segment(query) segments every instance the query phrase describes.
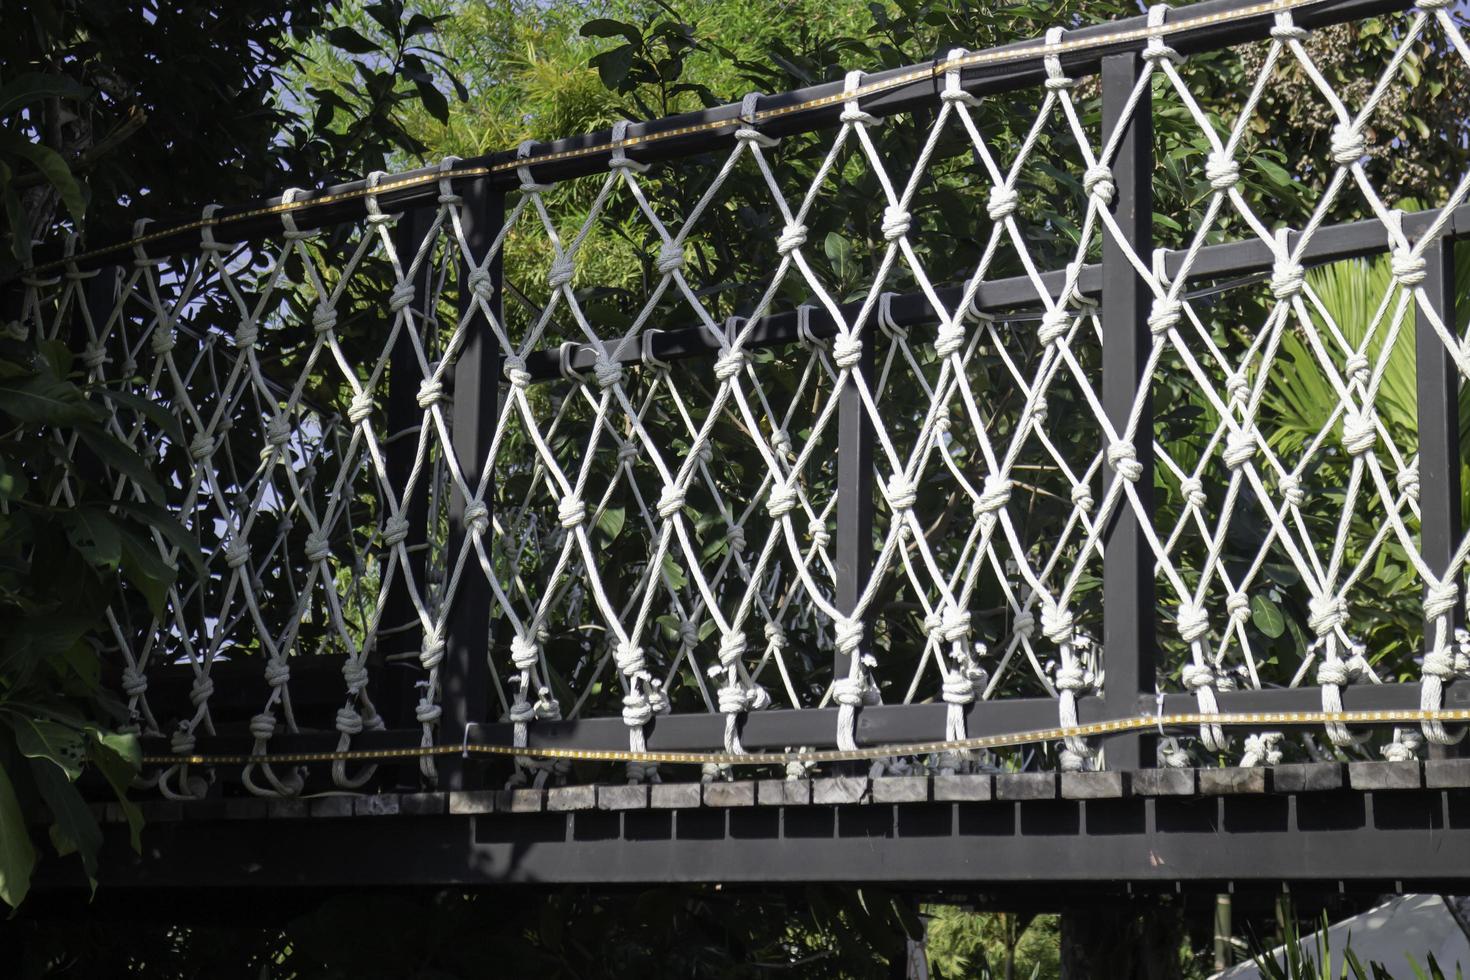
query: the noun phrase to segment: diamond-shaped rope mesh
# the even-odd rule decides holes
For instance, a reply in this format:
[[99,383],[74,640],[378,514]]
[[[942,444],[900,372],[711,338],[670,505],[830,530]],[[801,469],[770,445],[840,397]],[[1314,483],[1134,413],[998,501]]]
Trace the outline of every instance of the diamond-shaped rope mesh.
[[[365,218],[323,230],[300,230],[286,210],[279,235],[246,243],[219,242],[207,225],[196,252],[28,282],[21,323],[80,352],[77,368],[108,400],[107,427],[138,453],[56,487],[122,508],[168,509],[185,530],[129,544],[127,562],[180,567],[174,585],[154,596],[128,586],[113,607],[107,660],[138,731],[168,735],[181,755],[203,735],[247,731],[261,756],[279,732],[335,730],[344,749],[364,730],[421,725],[425,745],[437,743],[450,609],[468,581],[488,585],[492,713],[513,722],[519,746],[539,719],[621,716],[638,750],[646,723],[664,711],[722,713],[727,751],[741,752],[739,719],[750,711],[838,706],[836,744],[852,748],[857,711],[878,701],[948,703],[946,738],[960,738],[975,700],[1048,695],[1065,725],[1106,683],[1101,594],[1104,530],[1123,507],[1137,513],[1157,570],[1163,687],[1190,690],[1205,713],[1232,687],[1320,685],[1324,710],[1340,709],[1342,687],[1420,674],[1427,708],[1470,663],[1451,627],[1470,538],[1438,574],[1421,555],[1412,365],[1415,322],[1428,322],[1463,376],[1470,372],[1461,332],[1425,294],[1425,254],[1470,192],[1470,173],[1455,177],[1441,201],[1384,182],[1378,156],[1404,149],[1382,109],[1398,88],[1470,68],[1470,51],[1446,1],[1378,21],[1392,42],[1382,62],[1354,64],[1358,102],[1346,104],[1309,35],[1281,12],[1267,40],[1220,53],[1200,72],[1155,35],[1122,116],[1151,111],[1170,162],[1158,177],[1196,189],[1155,233],[1176,259],[1133,249],[1112,213],[1121,124],[1102,134],[1097,82],[1068,77],[1052,53],[1039,91],[974,97],[951,68],[928,105],[881,119],[848,98],[836,129],[776,140],[745,124],[729,150],[651,168],[616,148],[606,174],[544,184],[524,165],[488,247],[473,247],[447,160],[436,209],[411,223],[367,197]],[[1153,296],[1144,389],[1125,425],[1111,421],[1100,394],[1103,329],[1095,285],[1083,281],[1111,239]],[[855,391],[874,438],[873,566],[852,606],[838,603],[836,433],[842,392]],[[455,450],[454,374],[470,330],[488,330],[503,361],[488,457],[468,460]],[[1369,314],[1349,320],[1325,269],[1305,269],[1320,228],[1347,213],[1380,221],[1388,257],[1353,261]],[[1284,123],[1271,89],[1293,78],[1317,95],[1332,132],[1324,158],[1292,161],[1295,195],[1263,193],[1285,170],[1272,133]],[[1203,250],[1228,239],[1259,242],[1275,260],[1270,275],[1223,282],[1195,270]],[[244,776],[258,794],[299,793],[305,774],[260,763]],[[709,357],[657,358],[657,339],[675,330],[709,348]],[[157,777],[165,795],[198,795],[203,785],[181,765]],[[1142,506],[1140,447],[1153,449],[1156,506]],[[1278,736],[1247,739],[1246,763],[1280,757]],[[982,303],[989,283],[1031,283],[1030,296]],[[1095,765],[1096,746],[1070,739],[1060,764]],[[772,343],[763,324],[794,312],[798,336]],[[564,778],[565,766],[526,761],[516,779]],[[336,785],[362,787],[374,770],[335,763]],[[1411,241],[1400,208],[1439,211]],[[1230,749],[1224,730],[1204,725],[1203,750]],[[1328,738],[1341,747],[1363,736],[1331,724]],[[949,771],[975,762],[947,755],[928,762]],[[1389,754],[1412,751],[1410,733],[1397,733]],[[630,778],[657,779],[656,766],[632,764]]]

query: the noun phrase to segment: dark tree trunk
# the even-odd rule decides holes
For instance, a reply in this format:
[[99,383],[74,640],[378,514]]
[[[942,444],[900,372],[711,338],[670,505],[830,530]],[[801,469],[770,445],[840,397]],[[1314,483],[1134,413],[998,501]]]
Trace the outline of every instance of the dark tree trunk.
[[1100,906],[1065,912],[1061,920],[1061,977],[1065,980],[1091,980],[1096,977],[1123,980],[1178,980],[1182,977],[1179,952],[1184,936],[1183,919],[1177,907],[1159,902]]

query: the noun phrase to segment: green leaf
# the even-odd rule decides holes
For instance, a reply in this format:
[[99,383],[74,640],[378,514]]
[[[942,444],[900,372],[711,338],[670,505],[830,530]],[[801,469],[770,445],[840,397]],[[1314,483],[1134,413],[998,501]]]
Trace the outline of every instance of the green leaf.
[[185,434],[177,416],[165,405],[156,400],[142,397],[132,392],[121,391],[103,387],[91,389],[98,396],[128,407],[143,415],[154,424],[166,435],[170,442],[176,445],[186,445],[189,441]]
[[447,98],[430,82],[420,81],[415,84],[420,100],[428,113],[442,124],[447,124],[449,120],[449,108]]
[[621,507],[616,508],[608,507],[602,511],[597,520],[597,527],[609,541],[617,540],[625,524],[626,514],[626,509]]
[[831,232],[826,237],[824,243],[824,251],[832,265],[834,273],[841,279],[846,280],[855,272],[852,245],[846,238],[836,232]]
[[582,25],[579,33],[584,37],[624,37],[630,44],[635,46],[641,43],[642,39],[641,31],[635,25],[607,18],[595,18]]
[[117,525],[106,511],[99,507],[84,506],[65,512],[62,516],[68,539],[76,550],[95,566],[111,570],[116,569],[122,557],[122,545]]
[[127,796],[127,789],[141,768],[141,749],[136,735],[104,732],[93,730],[87,749],[87,760],[94,764],[111,786],[130,826],[131,842],[134,851],[141,851],[141,831],[143,823],[141,811]]
[[350,54],[366,54],[379,50],[379,46],[365,37],[353,28],[345,26],[333,29],[326,34],[327,41],[336,47]]
[[45,425],[65,426],[82,424],[96,419],[96,409],[87,403],[77,387],[68,382],[44,375],[32,375],[27,377],[0,379],[0,410],[21,422]]
[[79,727],[71,727],[55,721],[13,715],[16,744],[21,754],[29,759],[47,761],[62,772],[69,781],[79,777],[85,750],[84,731]]
[[1261,633],[1273,640],[1279,637],[1285,632],[1285,619],[1279,608],[1264,595],[1257,593],[1251,601],[1252,622]]
[[79,855],[91,887],[95,894],[99,851],[102,843],[102,833],[92,812],[82,797],[76,785],[53,766],[32,762],[31,770],[40,793],[50,810],[54,821],[51,827],[51,836],[59,854],[64,856],[74,852]]
[[115,508],[163,535],[168,544],[178,549],[183,560],[188,562],[193,571],[202,578],[206,575],[200,544],[167,508],[154,504],[119,499],[115,504]]
[[102,429],[91,427],[81,427],[78,431],[83,443],[104,462],[118,472],[132,480],[148,497],[156,502],[163,500],[164,492],[147,461],[133,448]]
[[84,194],[65,159],[49,147],[26,140],[12,133],[0,129],[0,152],[6,152],[26,159],[52,184],[75,221],[79,222],[83,219],[86,207]]
[[153,616],[158,619],[163,618],[168,589],[177,578],[177,568],[165,562],[153,540],[127,527],[119,527],[122,552],[121,568],[128,581],[142,592]]
[[81,101],[93,94],[93,89],[78,82],[68,76],[35,72],[19,74],[0,89],[0,117],[7,116],[20,109],[46,98],[59,98]]
[[27,893],[36,856],[9,774],[0,765],[0,898],[13,908],[18,906]]

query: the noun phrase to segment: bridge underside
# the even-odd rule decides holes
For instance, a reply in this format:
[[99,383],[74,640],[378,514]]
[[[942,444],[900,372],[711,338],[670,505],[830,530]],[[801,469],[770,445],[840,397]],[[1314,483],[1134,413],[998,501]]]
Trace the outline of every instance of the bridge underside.
[[[1462,891],[1470,878],[1470,759],[1399,763],[1316,764],[1259,769],[1153,770],[1138,773],[1018,774],[742,781],[710,784],[615,785],[267,801],[249,797],[147,804],[142,854],[132,852],[116,805],[102,808],[106,840],[101,880],[112,888],[535,884],[586,884],[870,882],[1021,898],[1038,887],[1074,900],[1133,892],[1302,890],[1311,892]],[[47,886],[82,885],[76,868],[55,863],[43,875]]]

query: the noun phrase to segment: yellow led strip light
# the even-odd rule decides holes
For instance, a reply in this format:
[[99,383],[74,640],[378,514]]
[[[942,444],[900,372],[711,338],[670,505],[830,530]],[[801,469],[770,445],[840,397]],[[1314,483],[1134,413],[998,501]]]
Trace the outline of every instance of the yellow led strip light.
[[334,752],[222,755],[206,754],[143,756],[143,765],[168,766],[184,764],[226,766],[298,764],[343,761],[378,761],[448,755],[522,757],[592,761],[735,766],[752,766],[873,760],[878,758],[1012,747],[1073,737],[1089,737],[1208,724],[1241,727],[1282,727],[1326,724],[1365,725],[1438,722],[1470,722],[1470,708],[1456,709],[1396,709],[1341,711],[1186,712],[1157,715],[1139,715],[1130,718],[947,741],[888,744],[856,749],[736,754],[720,752],[628,751],[476,744],[423,746]]
[[751,117],[698,123],[573,149],[552,152],[489,166],[479,166],[383,180],[374,186],[260,207],[221,218],[202,218],[60,259],[26,270],[26,277],[51,272],[72,264],[140,246],[181,233],[219,227],[254,218],[296,212],[437,182],[444,179],[455,181],[645,145],[679,137],[753,125],[792,114],[880,94],[919,81],[937,79],[951,69],[1006,64],[1175,34],[1202,27],[1314,6],[1328,0],[1271,0],[1212,14],[1185,17],[1169,22],[1051,44],[1037,42],[1013,48],[988,50],[941,61],[850,90],[756,113]]

